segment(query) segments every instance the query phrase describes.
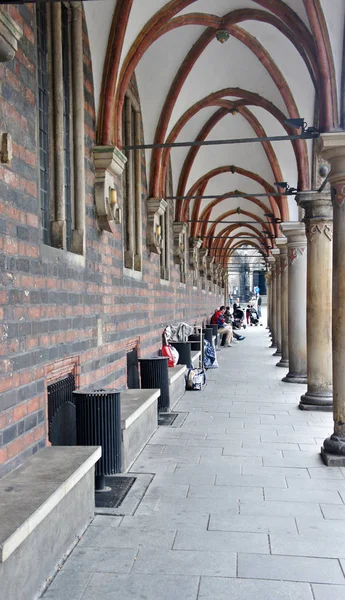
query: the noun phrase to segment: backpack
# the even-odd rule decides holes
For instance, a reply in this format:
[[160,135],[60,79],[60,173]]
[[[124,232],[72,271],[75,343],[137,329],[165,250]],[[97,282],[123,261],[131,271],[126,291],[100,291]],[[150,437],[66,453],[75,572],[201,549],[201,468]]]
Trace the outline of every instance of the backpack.
[[187,371],[186,378],[186,390],[195,390],[200,391],[206,383],[206,375],[204,369],[191,368]]

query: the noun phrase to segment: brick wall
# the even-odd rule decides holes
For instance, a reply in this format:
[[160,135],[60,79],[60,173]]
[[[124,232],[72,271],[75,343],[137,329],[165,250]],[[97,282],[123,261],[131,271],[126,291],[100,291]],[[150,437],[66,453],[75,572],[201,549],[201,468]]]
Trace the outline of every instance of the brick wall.
[[[40,211],[37,193],[37,170],[36,137],[37,121],[36,88],[35,9],[33,4],[9,8],[12,16],[25,30],[14,60],[0,65],[0,131],[12,134],[14,156],[10,165],[0,165],[0,395],[0,476],[8,472],[47,443],[46,386],[57,366],[78,365],[78,381],[81,386],[92,384],[124,388],[126,384],[126,346],[129,339],[139,337],[141,356],[148,356],[159,348],[162,328],[169,322],[186,321],[192,323],[209,315],[223,300],[221,295],[211,294],[192,288],[190,276],[186,285],[180,284],[178,268],[173,265],[171,228],[170,283],[160,283],[159,255],[150,254],[146,247],[146,175],[143,167],[143,271],[141,280],[123,276],[122,227],[118,226],[114,235],[99,232],[95,216],[92,150],[95,140],[95,119],[91,60],[85,22],[84,33],[86,203],[87,248],[85,266],[79,266],[69,253],[45,246],[41,243]],[[101,318],[104,340],[100,346],[96,330]]]

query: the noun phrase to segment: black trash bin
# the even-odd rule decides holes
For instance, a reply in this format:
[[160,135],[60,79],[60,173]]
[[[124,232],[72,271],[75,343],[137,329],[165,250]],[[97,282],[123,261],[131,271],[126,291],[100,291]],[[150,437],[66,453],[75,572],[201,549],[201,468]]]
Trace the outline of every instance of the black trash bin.
[[141,358],[138,359],[140,365],[141,383],[142,389],[155,389],[159,388],[161,392],[160,397],[158,400],[158,411],[168,411],[170,407],[169,375],[168,374],[168,357],[152,357],[147,359]]
[[192,342],[191,347],[192,351],[197,351],[201,350],[202,354],[202,363],[204,359],[204,340],[205,336],[206,335],[202,334],[202,347],[200,347],[200,339],[201,337],[199,332],[198,334],[194,334],[190,335],[188,339]]
[[213,345],[213,330],[210,328],[205,328],[207,329],[203,329],[203,333],[206,340],[212,345]]
[[76,400],[77,445],[86,446],[102,446],[102,456],[96,464],[95,469],[95,487],[96,491],[101,491],[105,485],[105,476],[116,474],[122,471],[121,419],[120,400],[120,392],[116,390],[79,390],[73,392]]
[[170,342],[170,344],[174,347],[175,347],[179,354],[179,357],[178,364],[185,365],[189,368],[192,368],[191,349],[191,342],[187,341],[188,342]]

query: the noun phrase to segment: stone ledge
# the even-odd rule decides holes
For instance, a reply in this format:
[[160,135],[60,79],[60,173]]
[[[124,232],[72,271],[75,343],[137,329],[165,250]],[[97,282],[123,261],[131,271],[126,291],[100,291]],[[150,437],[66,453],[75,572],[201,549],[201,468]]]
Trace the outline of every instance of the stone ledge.
[[169,386],[173,383],[179,378],[185,374],[187,368],[186,365],[178,365],[175,367],[169,367],[169,372],[168,370],[169,378]]
[[75,486],[94,465],[101,456],[101,447],[46,447],[20,467],[5,477],[0,482],[0,562],[4,563],[9,557]]
[[124,430],[129,428],[131,424],[141,416],[160,396],[160,389],[130,389],[128,390],[121,391],[121,429]]

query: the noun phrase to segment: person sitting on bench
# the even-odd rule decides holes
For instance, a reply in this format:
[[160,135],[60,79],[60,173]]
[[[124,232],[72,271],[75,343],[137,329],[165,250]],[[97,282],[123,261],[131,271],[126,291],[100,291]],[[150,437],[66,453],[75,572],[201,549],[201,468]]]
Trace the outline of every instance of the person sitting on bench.
[[224,317],[225,310],[225,306],[220,306],[219,310],[216,310],[211,319],[211,324],[218,324],[218,332],[221,334],[225,334],[226,338],[225,339],[225,347],[234,347],[231,343],[233,338],[232,335],[232,325],[226,325]]

